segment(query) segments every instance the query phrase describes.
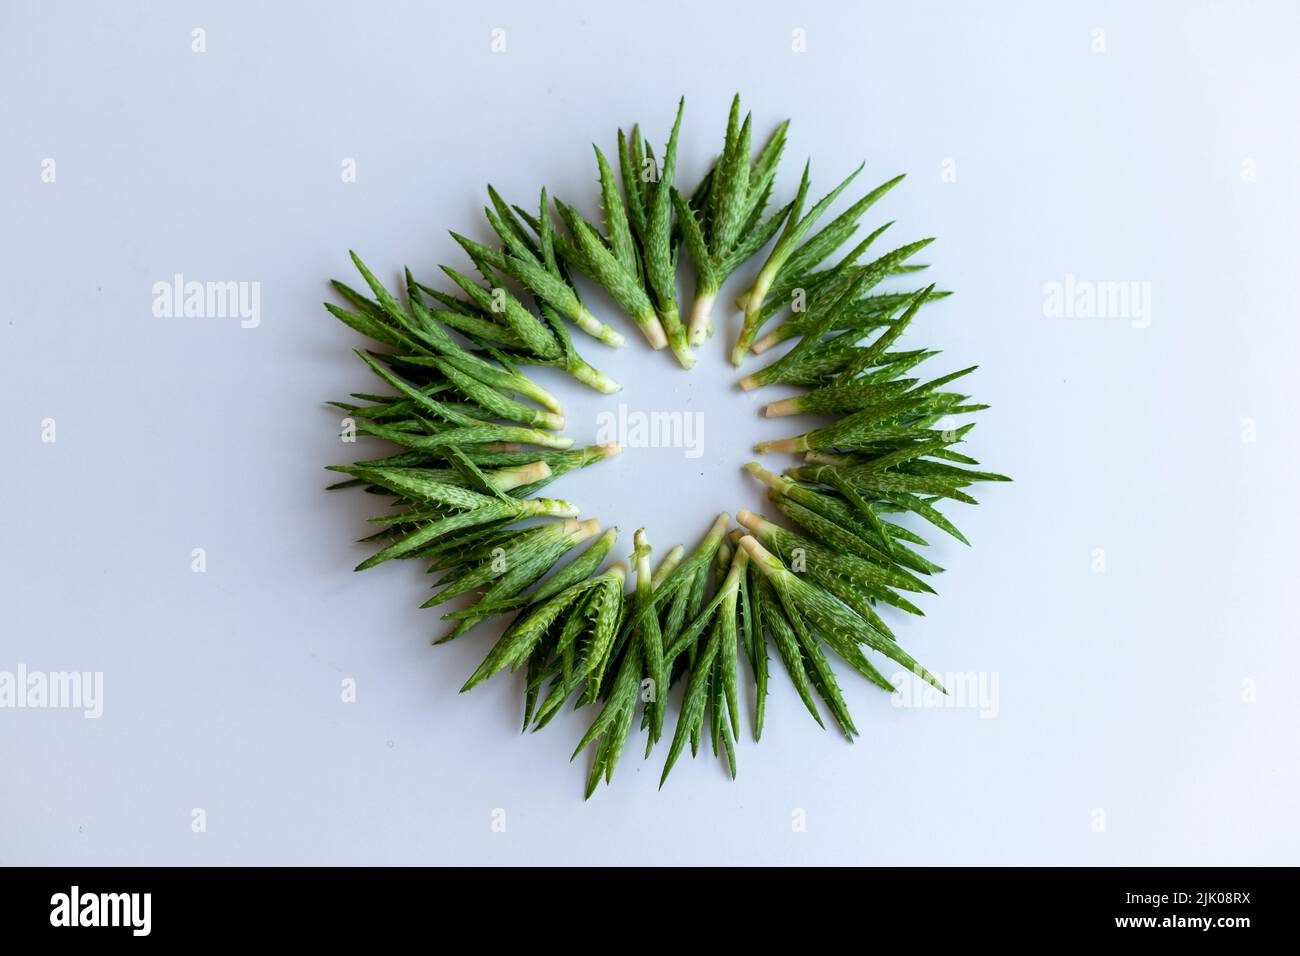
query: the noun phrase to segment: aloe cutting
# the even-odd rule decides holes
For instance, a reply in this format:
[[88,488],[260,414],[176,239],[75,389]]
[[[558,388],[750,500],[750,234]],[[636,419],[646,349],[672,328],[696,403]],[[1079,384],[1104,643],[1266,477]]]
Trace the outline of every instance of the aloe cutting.
[[684,98],[679,101],[676,117],[665,148],[662,169],[656,166],[653,149],[641,139],[639,127],[634,127],[630,137],[625,137],[621,129],[618,134],[620,170],[630,225],[635,235],[642,262],[641,271],[665,336],[682,368],[692,368],[696,360],[688,344],[686,329],[681,320],[677,297],[677,258],[679,238],[673,227],[672,193],[676,176],[678,141],[685,103]]
[[512,277],[536,296],[541,307],[548,307],[577,325],[583,332],[610,346],[621,347],[625,344],[623,336],[594,316],[584,304],[570,274],[556,256],[555,237],[548,211],[549,203],[546,190],[542,188],[538,216],[528,220],[536,228],[536,241],[527,234],[520,220],[490,184],[488,189],[493,208],[484,210],[487,219],[503,246],[502,251],[496,252],[453,232],[453,236],[467,251],[477,255],[498,271]]
[[[847,240],[857,228],[857,221],[872,205],[904,178],[900,175],[871,191],[815,236],[802,245],[801,241],[826,210],[861,171],[861,166],[813,206],[805,215],[802,211],[809,184],[809,166],[806,164],[798,193],[784,228],[767,260],[759,272],[751,289],[742,295],[737,304],[745,311],[744,322],[731,356],[734,365],[740,365],[761,324],[770,291],[783,281],[791,289],[809,281],[811,270]],[[850,267],[851,262],[845,262],[838,268],[842,272]],[[867,243],[878,234],[873,232]],[[861,248],[850,258],[855,259]]]
[[757,157],[751,161],[752,115],[739,122],[740,99],[738,95],[732,101],[722,153],[700,190],[690,203],[674,189],[673,198],[685,245],[695,269],[695,288],[688,333],[690,345],[699,346],[713,333],[713,306],[727,277],[772,239],[793,206],[786,206],[767,218],[763,218],[785,142],[788,121],[779,125]]

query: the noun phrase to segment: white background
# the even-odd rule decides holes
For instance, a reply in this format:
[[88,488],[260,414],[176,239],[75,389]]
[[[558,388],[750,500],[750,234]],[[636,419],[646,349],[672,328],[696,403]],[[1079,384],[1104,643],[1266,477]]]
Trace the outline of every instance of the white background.
[[[0,709],[0,863],[1295,863],[1297,859],[1297,435],[1297,12],[1293,3],[913,4],[58,4],[17,2],[0,12],[0,379],[3,383],[0,669],[103,671],[105,714]],[[842,682],[863,737],[854,746],[809,721],[776,661],[764,741],[741,740],[737,782],[712,757],[683,761],[656,793],[664,747],[644,764],[634,737],[612,785],[583,803],[586,757],[567,763],[588,712],[521,737],[518,678],[501,675],[465,697],[455,691],[491,644],[490,628],[434,649],[438,613],[418,610],[429,578],[408,562],[353,575],[373,502],[359,492],[325,494],[323,465],[352,459],[323,401],[375,383],[349,351],[361,341],[321,309],[331,275],[353,283],[349,247],[388,280],[405,264],[432,280],[439,261],[464,265],[446,229],[481,238],[485,182],[529,205],[542,184],[594,215],[593,140],[612,154],[615,128],[637,122],[661,145],[679,94],[686,95],[681,180],[692,186],[720,145],[728,102],[738,90],[762,134],[793,118],[777,196],[786,202],[808,155],[818,195],[864,159],[861,191],[903,170],[910,177],[869,215],[870,226],[894,218],[893,244],[933,234],[931,277],[957,295],[927,309],[905,342],[943,349],[933,373],[980,363],[969,390],[988,403],[968,450],[1016,483],[978,488],[981,507],[950,507],[974,547],[930,536],[944,573],[922,619],[894,619],[901,642],[936,672],[997,675],[997,717],[968,710],[906,710],[850,674]],[[741,395],[724,357],[736,314],[720,308],[721,331],[689,374],[630,335],[622,353],[579,338],[586,357],[626,386],[606,398],[539,371],[566,401],[570,435],[592,442],[601,409],[703,410],[704,456],[644,449],[563,479],[551,489],[622,532],[619,555],[642,524],[658,547],[694,543],[717,511],[762,507],[762,494],[740,470],[755,440],[802,431],[807,422],[757,418],[766,394]],[[153,317],[151,285],[173,277],[261,282],[261,324]],[[1066,277],[1151,283],[1151,323],[1045,316],[1043,285]],[[194,547],[207,549],[207,573],[190,572]],[[358,702],[340,703],[343,679],[356,679]],[[206,53],[191,52],[193,27],[206,29]],[[490,52],[492,29],[505,29],[506,52]],[[45,418],[57,421],[57,443],[40,441]]]

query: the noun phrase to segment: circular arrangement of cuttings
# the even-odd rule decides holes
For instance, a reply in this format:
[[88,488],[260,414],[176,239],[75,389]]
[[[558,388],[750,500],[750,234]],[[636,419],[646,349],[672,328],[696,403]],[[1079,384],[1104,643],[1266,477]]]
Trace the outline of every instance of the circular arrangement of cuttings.
[[[850,741],[858,733],[841,692],[834,659],[887,692],[895,689],[879,668],[885,658],[943,692],[940,682],[899,645],[881,610],[922,613],[913,601],[942,569],[922,554],[927,542],[914,526],[967,540],[939,507],[948,502],[975,504],[967,489],[978,481],[1007,481],[958,449],[973,426],[962,418],[987,407],[954,390],[974,366],[928,378],[919,368],[937,352],[897,344],[924,306],[950,295],[932,285],[894,290],[886,286],[927,268],[912,259],[933,240],[920,238],[880,253],[889,222],[860,236],[862,217],[904,177],[877,185],[829,222],[825,214],[863,171],[860,167],[814,202],[807,163],[791,201],[774,208],[774,184],[789,125],[782,122],[755,154],[753,121],[732,102],[720,156],[693,190],[676,182],[683,102],[660,156],[637,128],[617,134],[615,163],[596,148],[603,229],[542,188],[537,205],[512,205],[489,185],[485,216],[496,241],[487,246],[453,232],[469,263],[422,282],[406,269],[404,298],[389,290],[353,252],[365,291],[334,280],[341,303],[326,303],[329,312],[376,344],[356,354],[383,384],[340,403],[349,435],[373,436],[396,447],[388,454],[329,468],[344,478],[330,488],[359,488],[381,497],[386,507],[364,540],[375,549],[357,571],[398,559],[422,561],[437,578],[429,609],[459,597],[473,602],[443,615],[447,642],[502,614],[507,624],[462,690],[509,669],[523,672],[523,729],[543,729],[566,705],[592,715],[574,755],[593,747],[585,794],[612,777],[635,723],[649,757],[665,735],[661,787],[683,752],[706,746],[735,776],[742,708],[752,708],[753,739],[761,739],[774,656],[814,720],[823,725],[823,710]],[[803,453],[803,462],[779,475],[754,462],[743,465],[766,489],[776,520],[744,509],[715,516],[692,552],[677,544],[654,562],[646,529],[636,530],[626,562],[615,555],[617,534],[553,493],[557,478],[620,453],[616,443],[575,448],[558,399],[527,375],[528,366],[555,366],[598,393],[620,388],[579,352],[626,345],[622,328],[689,369],[710,337],[723,283],[770,247],[750,286],[734,303],[744,317],[729,356],[735,366],[793,339],[779,358],[742,376],[739,387],[799,386],[804,392],[766,405],[766,415],[816,414],[831,422],[796,436],[758,444],[754,451]],[[599,285],[626,315],[605,321],[583,304],[576,274]],[[678,307],[678,265],[691,274],[689,307]],[[673,724],[669,690],[683,685]]]

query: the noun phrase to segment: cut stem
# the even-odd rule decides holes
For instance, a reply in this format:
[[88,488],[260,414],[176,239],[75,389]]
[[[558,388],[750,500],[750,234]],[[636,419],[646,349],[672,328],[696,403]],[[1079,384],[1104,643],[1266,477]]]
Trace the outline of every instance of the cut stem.
[[717,290],[704,290],[698,292],[693,303],[689,324],[688,341],[691,346],[697,347],[703,344],[713,333],[712,308],[718,294]]
[[493,486],[502,491],[507,491],[542,480],[551,476],[552,472],[548,464],[542,460],[526,465],[502,468],[493,470],[488,476]]
[[797,436],[785,439],[764,441],[754,445],[754,451],[761,454],[768,453],[795,452],[806,451],[809,447],[806,436]]
[[732,364],[739,367],[761,325],[763,308],[769,290],[774,280],[777,271],[770,262],[759,274],[752,289],[745,297],[745,312],[742,327],[732,351],[731,358]]
[[575,324],[584,332],[596,338],[604,344],[617,348],[625,347],[626,342],[624,336],[605,323],[596,318],[588,309],[582,306],[573,317]]
[[520,438],[523,442],[549,448],[562,449],[570,448],[574,444],[574,440],[571,436],[557,435],[538,429],[511,428],[511,434]]
[[569,373],[577,380],[603,394],[610,394],[620,391],[623,386],[575,355],[574,360],[568,366]]
[[679,313],[675,305],[660,312],[660,319],[667,336],[667,341],[679,363],[685,369],[691,369],[696,363],[696,359],[690,348],[687,336],[687,331],[681,322]]
[[668,338],[657,314],[651,311],[643,313],[634,317],[637,324],[648,342],[654,350],[660,350],[668,346]]
[[792,333],[782,333],[788,323],[784,323],[754,343],[751,347],[751,351],[755,354],[761,354],[771,348],[788,338]]
[[580,514],[580,508],[562,499],[528,499],[524,504],[523,512],[529,516],[543,516],[575,518]]
[[679,544],[673,547],[661,560],[659,565],[655,570],[652,577],[652,589],[658,587],[668,575],[672,573],[680,564],[685,554],[685,549],[683,545]]
[[796,396],[788,399],[770,403],[765,407],[765,417],[781,417],[800,413]]

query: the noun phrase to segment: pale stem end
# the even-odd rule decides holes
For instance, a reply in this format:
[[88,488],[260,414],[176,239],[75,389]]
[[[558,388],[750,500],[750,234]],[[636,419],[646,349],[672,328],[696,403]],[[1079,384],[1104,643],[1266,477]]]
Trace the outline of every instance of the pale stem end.
[[527,439],[529,443],[561,450],[570,448],[576,441],[570,436],[553,434],[538,430],[526,430],[528,434]]
[[657,314],[651,312],[638,318],[636,322],[653,350],[660,350],[666,347],[668,343],[667,336]]
[[652,579],[652,589],[658,587],[666,577],[674,571],[682,561],[685,554],[685,547],[679,543],[669,550],[655,570]]
[[574,318],[575,323],[583,331],[606,345],[617,348],[625,347],[626,343],[625,337],[608,325],[600,321],[587,309],[583,307]]
[[752,475],[761,481],[770,489],[778,493],[784,493],[794,483],[789,479],[774,473],[763,467],[758,462],[750,462],[745,467]]
[[542,480],[550,476],[552,471],[548,464],[542,460],[528,464],[498,469],[491,473],[490,480],[493,486],[502,491],[506,491]]
[[786,439],[763,441],[754,446],[754,450],[758,453],[770,453],[797,452],[807,450],[806,440],[802,435]]
[[783,566],[780,561],[769,552],[752,535],[747,535],[741,539],[740,544],[744,550],[760,569],[769,574],[784,570]]
[[688,342],[692,346],[697,347],[703,344],[713,332],[712,313],[712,308],[718,292],[714,291],[698,293],[693,303],[689,324]]
[[603,394],[610,394],[621,390],[621,385],[585,362],[579,361],[569,369],[575,379]]
[[761,338],[751,346],[751,351],[755,354],[760,354],[777,345],[787,337],[779,332],[781,325],[776,329]]
[[577,517],[580,513],[580,509],[569,502],[557,499],[531,499],[534,506],[533,513],[541,516],[564,517]]

